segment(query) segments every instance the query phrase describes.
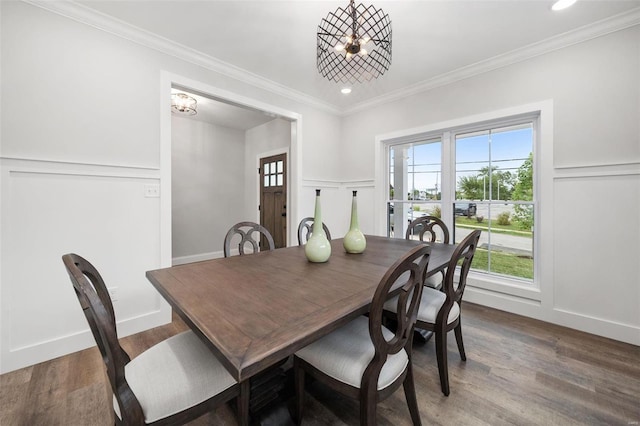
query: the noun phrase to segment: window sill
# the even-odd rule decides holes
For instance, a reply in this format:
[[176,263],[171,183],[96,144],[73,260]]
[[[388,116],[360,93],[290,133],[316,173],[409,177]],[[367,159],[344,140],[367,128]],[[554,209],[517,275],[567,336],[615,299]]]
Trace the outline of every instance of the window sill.
[[509,295],[536,301],[541,301],[541,294],[539,286],[534,282],[526,282],[506,277],[502,277],[474,271],[470,271],[467,280],[467,285],[473,287],[490,291]]

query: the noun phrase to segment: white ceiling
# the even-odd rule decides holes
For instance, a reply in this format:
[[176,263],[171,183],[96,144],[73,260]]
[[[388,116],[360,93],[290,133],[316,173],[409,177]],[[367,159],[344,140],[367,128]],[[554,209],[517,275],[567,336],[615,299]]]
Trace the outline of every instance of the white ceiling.
[[626,15],[634,14],[633,23],[638,24],[640,0],[580,0],[571,8],[558,12],[551,11],[552,0],[455,0],[389,1],[365,0],[364,4],[372,4],[389,14],[392,22],[392,65],[385,75],[371,82],[354,84],[351,95],[341,95],[340,90],[344,85],[329,81],[320,76],[316,67],[316,31],[321,19],[339,7],[345,7],[349,2],[299,0],[281,1],[262,0],[258,1],[180,0],[151,1],[129,0],[113,1],[83,0],[76,3],[188,47],[275,83],[343,111],[384,96],[388,96],[482,64],[505,62],[504,57],[517,58],[518,51],[536,52],[536,46],[592,28],[604,20],[623,20]]
[[197,100],[196,115],[185,115],[178,113],[172,113],[182,118],[205,122],[221,126],[245,131],[270,121],[276,117],[272,114],[234,105],[227,103],[221,102],[181,88],[172,88],[172,93],[185,93]]

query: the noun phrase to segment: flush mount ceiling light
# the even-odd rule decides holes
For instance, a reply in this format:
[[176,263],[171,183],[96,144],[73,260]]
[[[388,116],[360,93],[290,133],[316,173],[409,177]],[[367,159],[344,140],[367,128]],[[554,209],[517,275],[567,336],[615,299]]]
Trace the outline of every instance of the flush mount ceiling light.
[[392,34],[390,18],[381,9],[361,4],[355,5],[354,0],[350,0],[349,6],[345,9],[339,8],[322,19],[318,27],[317,36],[317,67],[321,75],[333,81],[344,83],[365,82],[378,77],[388,70],[391,64],[391,38]]
[[557,0],[552,6],[552,10],[557,11],[565,9],[573,5],[577,0]]
[[171,97],[171,104],[172,112],[185,115],[194,115],[197,113],[196,109],[197,105],[197,101],[192,97],[184,93],[174,93]]

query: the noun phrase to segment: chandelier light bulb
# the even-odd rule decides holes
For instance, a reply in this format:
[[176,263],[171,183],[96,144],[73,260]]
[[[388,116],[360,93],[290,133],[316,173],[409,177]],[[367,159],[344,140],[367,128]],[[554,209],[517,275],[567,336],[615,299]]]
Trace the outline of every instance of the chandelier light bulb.
[[362,48],[361,48],[359,52],[360,55],[363,56],[367,55],[367,53],[368,53],[366,49]]

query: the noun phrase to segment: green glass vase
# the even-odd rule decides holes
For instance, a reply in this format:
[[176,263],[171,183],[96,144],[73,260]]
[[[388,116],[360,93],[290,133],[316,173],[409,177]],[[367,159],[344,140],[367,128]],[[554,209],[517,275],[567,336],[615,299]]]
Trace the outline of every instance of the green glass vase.
[[366,238],[359,228],[357,210],[357,191],[353,191],[352,204],[350,228],[343,240],[343,245],[346,251],[347,252],[356,254],[364,252],[366,245]]
[[316,189],[314,221],[311,234],[305,246],[305,255],[310,262],[319,263],[327,262],[331,254],[331,245],[325,234],[322,224],[320,197],[320,189]]

